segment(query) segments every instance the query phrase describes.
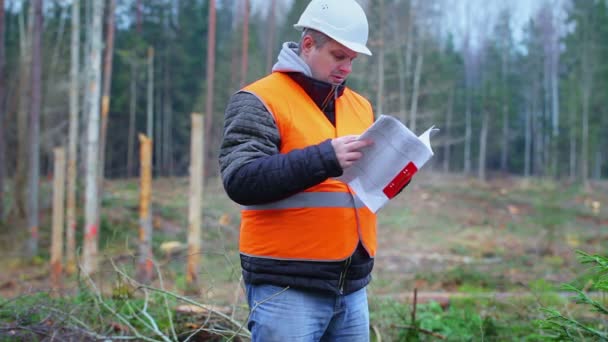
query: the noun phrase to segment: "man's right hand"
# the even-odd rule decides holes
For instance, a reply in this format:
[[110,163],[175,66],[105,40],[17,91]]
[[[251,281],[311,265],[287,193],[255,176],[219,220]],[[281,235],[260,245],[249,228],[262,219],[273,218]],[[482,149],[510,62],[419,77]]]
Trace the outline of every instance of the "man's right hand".
[[358,160],[362,157],[363,153],[359,151],[365,147],[370,146],[373,142],[370,140],[357,140],[358,136],[354,135],[350,135],[332,139],[331,143],[334,149],[337,158],[341,167],[344,170],[351,166]]

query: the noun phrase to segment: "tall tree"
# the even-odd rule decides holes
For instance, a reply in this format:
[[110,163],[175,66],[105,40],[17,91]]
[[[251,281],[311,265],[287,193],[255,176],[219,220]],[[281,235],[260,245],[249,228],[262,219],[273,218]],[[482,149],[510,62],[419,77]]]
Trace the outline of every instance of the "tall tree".
[[103,81],[103,89],[101,113],[101,122],[99,158],[99,163],[98,184],[100,203],[103,195],[103,184],[105,172],[106,141],[108,122],[108,117],[110,106],[110,93],[112,78],[112,66],[114,50],[115,16],[115,0],[108,0],[108,4],[106,22],[106,41],[104,54]]
[[30,2],[28,12],[27,29],[25,23],[25,7],[19,14],[19,45],[20,49],[19,78],[18,110],[17,119],[17,155],[15,159],[16,164],[14,182],[15,204],[14,209],[15,215],[20,218],[25,218],[27,211],[26,189],[29,169],[28,167],[29,159],[28,150],[29,142],[28,130],[29,124],[28,103],[31,96],[30,90],[31,58],[32,54],[31,43],[33,31],[34,17],[34,7]]
[[273,65],[273,61],[275,56],[275,52],[274,50],[275,46],[276,28],[276,0],[272,0],[270,6],[267,17],[268,25],[268,34],[266,56],[266,72],[270,73]]
[[[378,85],[376,97],[376,110],[378,114],[384,113],[384,84],[385,82],[384,77],[385,69],[384,71],[385,53],[385,38],[384,29],[385,25],[379,25],[378,30],[379,28],[378,53],[378,61],[377,59],[378,67]],[[379,6],[378,10],[379,14],[379,22],[383,24],[385,16],[384,7],[384,0],[379,0]]]
[[30,256],[34,256],[38,253],[39,229],[39,201],[38,196],[39,192],[40,154],[40,115],[42,103],[41,94],[42,65],[41,54],[43,21],[42,12],[42,0],[34,0],[33,4],[34,8],[34,22],[32,40],[31,82],[30,121],[29,139],[30,143],[30,155],[28,191],[28,223],[30,234],[28,245],[28,252]]
[[91,274],[96,272],[98,268],[98,236],[99,232],[98,189],[98,183],[97,174],[98,170],[99,142],[100,101],[101,71],[102,33],[103,9],[104,5],[103,1],[95,1],[93,3],[92,24],[91,22],[90,37],[91,47],[89,60],[90,68],[90,74],[88,78],[88,101],[87,156],[85,167],[86,172],[85,177],[85,228],[83,248],[83,259],[82,270],[84,274]]
[[79,75],[80,65],[80,0],[74,0],[72,4],[71,43],[70,84],[70,88],[69,97],[70,101],[69,108],[70,115],[69,124],[68,159],[67,182],[67,201],[66,224],[66,271],[71,274],[76,270],[76,246],[75,237],[77,221],[76,206],[77,170],[78,144],[80,97],[79,91],[80,87]]
[[243,27],[241,59],[241,77],[240,86],[243,87],[246,85],[247,80],[247,76],[249,53],[249,0],[243,0]]
[[[207,74],[206,95],[205,100],[206,104],[204,118],[205,116],[205,132],[204,136],[206,140],[204,146],[208,148],[212,146],[211,141],[211,132],[213,125],[214,110],[213,110],[215,67],[216,23],[216,8],[215,0],[209,0],[209,14],[207,45],[207,65],[206,70]],[[210,160],[212,155],[206,151],[203,152],[206,160],[202,163],[207,166],[211,164]],[[205,174],[209,175],[209,169],[207,169]],[[190,153],[194,153],[197,151],[193,151]]]
[[4,182],[6,169],[5,152],[5,136],[4,129],[5,125],[4,121],[5,113],[5,95],[6,91],[5,80],[5,36],[4,32],[5,22],[5,17],[4,0],[0,0],[0,199],[0,222],[2,222],[5,214],[4,203]]

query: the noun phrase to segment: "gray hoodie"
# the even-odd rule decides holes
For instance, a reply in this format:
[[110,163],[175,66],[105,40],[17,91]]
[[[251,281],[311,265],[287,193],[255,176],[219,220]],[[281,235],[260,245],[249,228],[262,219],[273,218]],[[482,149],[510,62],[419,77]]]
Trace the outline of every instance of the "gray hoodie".
[[302,73],[307,76],[312,77],[312,73],[310,68],[298,54],[297,52],[298,48],[298,44],[294,42],[284,42],[282,48],[277,58],[277,62],[275,64],[272,69],[273,72],[277,71],[284,72],[298,72]]

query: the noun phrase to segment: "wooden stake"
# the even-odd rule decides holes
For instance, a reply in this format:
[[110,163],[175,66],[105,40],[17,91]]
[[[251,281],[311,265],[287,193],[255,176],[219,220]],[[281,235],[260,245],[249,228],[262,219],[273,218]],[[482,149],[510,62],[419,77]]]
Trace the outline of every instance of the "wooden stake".
[[152,234],[152,217],[150,207],[151,202],[152,164],[152,140],[142,134],[139,135],[140,145],[140,177],[141,181],[140,194],[140,218],[139,241],[139,252],[137,277],[140,282],[148,284],[152,277],[153,266],[152,261],[152,250],[151,246]]
[[53,194],[53,207],[52,230],[51,259],[50,258],[51,278],[51,285],[54,290],[60,290],[62,283],[62,267],[63,245],[64,206],[65,182],[66,161],[64,148],[54,148],[54,171]]
[[189,213],[188,220],[189,224],[188,233],[188,254],[186,276],[187,288],[191,289],[195,288],[198,282],[198,274],[201,248],[201,228],[203,181],[203,153],[204,149],[203,142],[203,118],[201,114],[193,113],[192,116],[191,142],[190,190],[189,203]]

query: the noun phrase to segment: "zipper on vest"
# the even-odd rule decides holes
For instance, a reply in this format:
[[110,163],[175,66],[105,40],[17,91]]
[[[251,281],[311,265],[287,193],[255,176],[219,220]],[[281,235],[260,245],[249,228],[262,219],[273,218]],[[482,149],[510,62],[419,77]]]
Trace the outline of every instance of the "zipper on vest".
[[347,259],[345,262],[344,268],[340,275],[339,284],[339,290],[340,294],[343,294],[344,290],[344,287],[346,279],[347,272],[350,266],[352,260],[352,256],[348,258]]

